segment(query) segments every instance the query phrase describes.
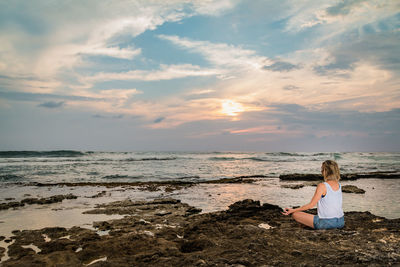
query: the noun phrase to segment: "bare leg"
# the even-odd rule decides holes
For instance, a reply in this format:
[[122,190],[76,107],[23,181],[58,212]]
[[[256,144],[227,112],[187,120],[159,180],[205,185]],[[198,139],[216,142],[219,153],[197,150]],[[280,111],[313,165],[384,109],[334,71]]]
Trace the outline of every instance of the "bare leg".
[[298,222],[304,225],[308,226],[312,228],[314,228],[313,222],[314,216],[314,215],[308,213],[302,212],[296,212],[292,214],[292,217]]

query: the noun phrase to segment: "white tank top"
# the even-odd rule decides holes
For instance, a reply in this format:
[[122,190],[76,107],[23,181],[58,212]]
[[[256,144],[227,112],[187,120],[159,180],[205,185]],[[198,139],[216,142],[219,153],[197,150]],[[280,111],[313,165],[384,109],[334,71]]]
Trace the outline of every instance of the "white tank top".
[[317,205],[317,209],[319,218],[326,218],[324,219],[333,218],[340,218],[340,217],[344,216],[344,214],[342,208],[342,193],[341,186],[339,183],[339,188],[337,191],[333,191],[333,190],[330,185],[326,182],[324,182],[324,183],[326,187],[326,195],[319,200]]

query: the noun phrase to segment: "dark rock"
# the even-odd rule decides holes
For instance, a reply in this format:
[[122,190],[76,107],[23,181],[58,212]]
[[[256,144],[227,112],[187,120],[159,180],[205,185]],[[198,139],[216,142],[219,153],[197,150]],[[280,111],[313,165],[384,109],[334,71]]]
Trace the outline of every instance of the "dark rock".
[[343,185],[342,188],[342,192],[346,193],[350,193],[363,194],[365,193],[365,190],[359,188],[353,185]]
[[195,266],[206,266],[207,265],[206,261],[205,261],[201,259],[199,260],[195,263]]
[[181,202],[180,200],[171,198],[162,198],[160,199],[156,199],[150,202],[147,203],[149,204],[177,204]]
[[293,256],[299,256],[303,254],[301,251],[297,250],[294,250],[289,253]]
[[323,180],[323,176],[319,174],[303,174],[296,173],[292,174],[284,174],[279,176],[279,179],[284,180],[291,180],[295,181],[299,180],[312,181],[321,181]]
[[97,198],[102,197],[106,195],[107,191],[102,191],[100,192],[95,195],[88,197],[91,198]]
[[40,205],[44,204],[48,204],[60,202],[64,200],[65,199],[75,199],[78,197],[72,194],[67,194],[69,195],[57,195],[46,198],[40,198],[42,199],[34,198],[26,198],[22,200],[19,202],[15,202],[1,203],[0,206],[0,210],[19,207],[24,206],[25,204],[29,205],[34,204],[40,204]]
[[[42,198],[37,200],[29,201],[29,199],[28,198],[28,203],[31,204],[48,204],[60,202],[64,200],[65,199],[76,199],[77,197],[77,196],[70,194],[66,195],[57,195],[46,198]],[[24,203],[24,200],[20,201]]]
[[167,215],[172,214],[172,212],[164,210],[157,212],[154,214],[158,216],[163,216]]
[[186,211],[185,217],[186,216],[188,216],[199,213],[203,210],[202,209],[193,207],[189,207]]
[[302,188],[306,185],[302,184],[287,184],[285,185],[281,185],[282,188],[299,189]]
[[1,247],[0,248],[0,260],[3,256],[5,251],[5,248]]
[[260,209],[260,201],[256,201],[249,199],[244,199],[246,200],[236,202],[230,205],[229,208],[228,212],[236,213],[237,212],[243,212],[252,213]]
[[103,221],[99,222],[94,222],[93,225],[94,228],[98,228],[100,230],[105,231],[103,230],[108,230],[112,229],[112,227],[110,223]]
[[[163,189],[167,192],[171,192],[199,184],[212,184],[235,183],[252,183],[257,180],[251,178],[267,178],[270,176],[262,175],[250,175],[248,176],[241,176],[230,178],[224,178],[208,181],[196,181],[196,182],[176,180],[168,181],[162,181],[140,182],[73,182],[51,183],[44,183],[34,182],[23,184],[29,186],[45,187],[56,186],[67,186],[71,187],[86,186],[102,186],[108,188],[122,187],[125,188],[132,187],[136,187],[140,190],[147,191],[159,191]],[[91,197],[98,197],[95,195]]]
[[185,240],[182,244],[180,250],[181,252],[185,253],[189,253],[199,251],[201,251],[207,248],[214,246],[213,242],[207,239],[196,239],[194,240]]
[[[345,174],[341,174],[341,180],[352,180],[369,178],[382,179],[399,179],[400,177],[400,173],[392,172],[372,172],[368,173],[359,173]],[[304,174],[295,173],[291,174],[283,174],[278,177],[282,180],[296,181],[300,180],[305,181],[323,181],[323,176],[320,174]]]
[[0,203],[0,210],[4,210],[6,209],[19,207],[24,206],[24,204],[19,202],[9,202],[7,203]]
[[244,177],[245,176],[241,177],[227,178],[222,178],[217,180],[205,181],[199,183],[214,184],[237,183],[253,183],[256,181],[253,179],[249,179],[248,177]]

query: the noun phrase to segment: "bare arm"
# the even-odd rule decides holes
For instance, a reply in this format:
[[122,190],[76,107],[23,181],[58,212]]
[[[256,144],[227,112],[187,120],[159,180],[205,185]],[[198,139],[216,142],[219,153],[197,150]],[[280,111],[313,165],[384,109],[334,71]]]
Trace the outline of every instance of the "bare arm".
[[294,209],[289,208],[285,208],[283,213],[284,215],[288,215],[292,213],[300,211],[304,211],[310,209],[314,207],[320,199],[323,194],[326,193],[326,188],[324,184],[323,183],[319,183],[316,189],[313,197],[309,203],[298,208]]

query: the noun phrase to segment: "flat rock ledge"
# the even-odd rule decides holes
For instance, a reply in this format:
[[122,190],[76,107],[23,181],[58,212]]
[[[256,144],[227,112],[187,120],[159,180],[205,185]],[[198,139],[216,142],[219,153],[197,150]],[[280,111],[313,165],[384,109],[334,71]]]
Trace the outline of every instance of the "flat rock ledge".
[[[380,179],[400,179],[400,173],[394,172],[370,172],[368,173],[359,173],[341,174],[341,180],[350,180],[365,179],[369,178]],[[323,176],[320,174],[306,174],[294,173],[292,174],[287,174],[281,175],[278,177],[282,180],[301,181],[319,181],[323,180]]]
[[[309,181],[311,182],[306,182],[302,184],[283,184],[282,183],[281,188],[298,189],[302,188],[306,186],[316,186],[321,182]],[[352,185],[342,185],[342,192],[345,193],[349,193],[364,194],[366,191],[363,189],[356,187],[358,186]]]
[[365,193],[365,190],[357,187],[358,186],[350,185],[343,185],[342,188],[342,192],[346,193],[350,193],[363,194]]
[[325,230],[314,230],[301,226],[288,216],[281,215],[281,207],[248,199],[232,204],[227,211],[199,214],[200,210],[174,199],[160,199],[154,201],[144,202],[121,201],[99,206],[88,213],[124,214],[125,218],[95,223],[96,231],[75,227],[68,229],[55,227],[31,231],[14,231],[13,242],[9,247],[8,254],[10,259],[1,263],[3,267],[10,266],[334,266],[338,265],[357,266],[387,266],[400,264],[400,218],[391,220],[376,216],[368,212],[345,212],[346,225],[343,229]]
[[61,202],[65,199],[77,199],[77,196],[76,196],[72,194],[69,194],[65,195],[56,195],[44,198],[26,198],[20,201],[13,201],[4,203],[0,203],[0,210],[3,210],[11,208],[22,207],[22,206],[35,204],[42,205],[56,203]]

